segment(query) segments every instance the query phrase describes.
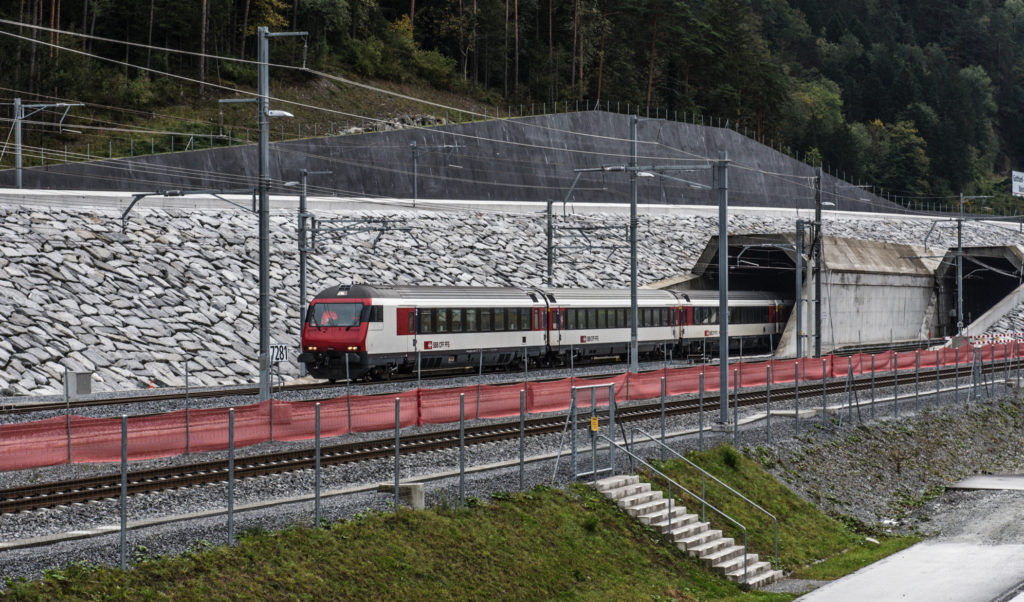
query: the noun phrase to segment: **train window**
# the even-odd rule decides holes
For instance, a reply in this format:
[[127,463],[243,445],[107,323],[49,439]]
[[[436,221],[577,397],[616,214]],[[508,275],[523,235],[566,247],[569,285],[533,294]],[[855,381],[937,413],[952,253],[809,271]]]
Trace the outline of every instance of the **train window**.
[[588,309],[584,310],[586,315],[586,329],[596,329],[597,325],[597,310],[593,308]]
[[506,318],[505,330],[509,331],[513,331],[518,330],[518,311],[514,308],[509,308],[505,310]]
[[480,309],[480,332],[488,332],[492,331],[493,327],[492,319],[493,315],[493,310],[490,308]]
[[616,319],[616,328],[624,328],[628,327],[627,314],[627,310],[623,309],[615,309]]
[[414,311],[408,311],[408,333],[416,333],[415,323],[416,319],[416,315]]
[[448,311],[447,309],[435,309],[435,333],[445,333],[449,332]]
[[518,312],[519,314],[519,330],[531,330],[531,324],[530,320],[531,312],[530,308],[520,308]]
[[450,321],[450,330],[454,333],[463,331],[463,309],[449,309]]
[[469,308],[464,310],[464,332],[478,332],[478,310],[475,308]]
[[425,334],[431,334],[434,332],[433,323],[434,309],[419,309],[419,332]]
[[312,326],[324,327],[329,326],[358,326],[361,322],[361,316],[364,305],[357,303],[314,303],[307,314],[307,322]]
[[567,309],[568,319],[568,328],[573,330],[578,329],[578,309]]
[[607,328],[608,320],[607,322],[608,313],[608,309],[597,309],[597,328],[602,329]]
[[383,307],[378,305],[370,306],[369,322],[383,322]]
[[498,332],[506,330],[505,323],[505,308],[494,308],[494,331]]

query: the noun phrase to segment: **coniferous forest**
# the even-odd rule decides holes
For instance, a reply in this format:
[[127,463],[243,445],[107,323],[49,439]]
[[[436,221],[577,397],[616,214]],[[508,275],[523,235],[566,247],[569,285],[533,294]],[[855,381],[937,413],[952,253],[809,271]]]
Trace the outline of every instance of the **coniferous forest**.
[[[595,100],[683,115],[714,115],[759,139],[772,140],[807,162],[840,166],[847,176],[926,203],[961,193],[997,196],[991,205],[1009,207],[1009,170],[1024,170],[1024,0],[829,0],[401,0],[11,0],[0,4],[0,56],[4,57],[0,84],[2,101],[56,98],[155,113],[172,106],[208,103],[224,93],[141,69],[145,67],[213,83],[254,89],[256,66],[224,59],[231,56],[255,60],[256,28],[309,31],[306,62],[311,69],[387,84],[428,86],[491,106]],[[271,45],[271,63],[301,65],[302,40],[286,37]],[[315,77],[298,70],[273,74],[298,89],[315,86]],[[82,111],[100,121],[102,113],[88,107]]]

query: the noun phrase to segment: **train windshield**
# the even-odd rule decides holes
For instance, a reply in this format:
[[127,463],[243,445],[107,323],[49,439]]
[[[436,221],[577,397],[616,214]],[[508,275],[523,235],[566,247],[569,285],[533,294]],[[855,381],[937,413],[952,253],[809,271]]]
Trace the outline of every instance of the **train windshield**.
[[311,306],[307,315],[307,322],[310,326],[319,327],[325,327],[329,326],[344,327],[359,326],[363,305],[359,303],[316,303]]

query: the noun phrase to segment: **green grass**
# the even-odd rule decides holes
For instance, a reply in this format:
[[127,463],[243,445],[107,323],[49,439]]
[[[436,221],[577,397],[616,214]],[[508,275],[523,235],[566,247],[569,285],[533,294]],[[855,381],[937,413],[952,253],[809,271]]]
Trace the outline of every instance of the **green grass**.
[[471,600],[789,600],[793,596],[744,591],[718,577],[667,543],[660,535],[628,517],[597,492],[585,486],[571,486],[567,492],[541,487],[469,508],[372,514],[323,529],[292,528],[277,532],[261,532],[245,535],[234,548],[214,547],[179,556],[142,561],[128,572],[107,568],[76,565],[37,582],[10,582],[2,598],[16,600],[83,599],[140,599],[207,600],[232,599]]
[[796,570],[790,577],[802,579],[832,580],[854,572],[885,557],[900,551],[918,542],[921,538],[907,537],[879,538],[880,543],[876,544],[863,540],[839,554],[830,557],[819,563]]
[[[831,579],[856,570],[918,541],[914,537],[896,538],[875,537],[881,545],[868,542],[865,535],[848,526],[854,521],[839,521],[823,514],[812,504],[801,499],[758,464],[729,446],[721,446],[704,452],[690,454],[691,460],[778,517],[780,567],[802,578]],[[748,546],[765,560],[772,559],[774,546],[772,520],[713,481],[706,480],[706,499],[747,528]],[[670,460],[653,464],[678,483],[698,494],[701,490],[701,480],[698,471],[679,460]],[[744,540],[742,531],[707,508],[706,515],[714,528],[720,528],[740,543]],[[673,491],[674,495],[693,512],[700,513],[700,505],[687,496]],[[653,481],[665,491],[664,483]]]
[[[457,600],[791,600],[793,595],[742,591],[670,544],[662,535],[632,519],[589,486],[573,485],[565,491],[543,487],[516,494],[498,494],[491,504],[474,503],[463,509],[440,507],[421,512],[369,513],[319,530],[296,526],[282,531],[247,533],[234,548],[204,546],[178,557],[140,559],[130,571],[77,564],[35,582],[9,580],[0,599],[21,600],[80,599],[96,600],[127,599],[215,600],[230,599]],[[693,460],[779,516],[780,564],[796,578],[835,579],[917,542],[916,537],[884,538],[877,545],[856,531],[855,521],[831,519],[789,491],[756,463],[728,446],[690,456]],[[720,486],[707,486],[707,496],[748,528],[750,548],[768,560],[772,554],[771,524],[746,505],[724,494]],[[675,480],[698,492],[701,482],[692,468],[677,460],[657,464]],[[723,521],[707,511],[714,528],[722,528]],[[684,500],[694,512],[700,507]]]

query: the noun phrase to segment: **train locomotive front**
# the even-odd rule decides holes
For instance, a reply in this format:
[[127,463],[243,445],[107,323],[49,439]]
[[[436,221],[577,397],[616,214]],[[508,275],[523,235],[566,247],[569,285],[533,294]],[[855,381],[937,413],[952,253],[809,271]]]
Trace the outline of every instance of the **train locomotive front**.
[[327,289],[318,294],[308,307],[302,331],[302,350],[297,361],[305,364],[309,374],[315,378],[333,380],[360,378],[370,370],[366,341],[370,325],[382,318],[379,306],[375,308],[370,297],[353,297],[351,287],[338,286]]

